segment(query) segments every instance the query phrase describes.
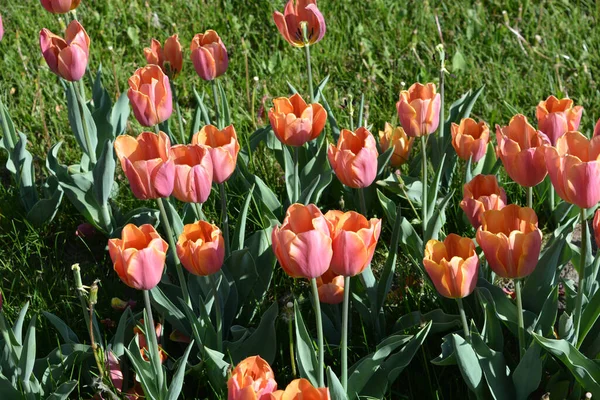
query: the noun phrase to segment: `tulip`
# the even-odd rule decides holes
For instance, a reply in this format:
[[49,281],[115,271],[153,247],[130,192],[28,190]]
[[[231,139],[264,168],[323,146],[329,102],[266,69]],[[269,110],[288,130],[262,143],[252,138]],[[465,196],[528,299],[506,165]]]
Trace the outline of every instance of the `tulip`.
[[377,172],[377,160],[378,154],[375,140],[371,133],[364,127],[360,127],[355,132],[345,129],[341,131],[337,146],[330,145],[328,151],[328,158],[333,170],[338,178],[343,184],[352,188],[362,188],[370,186],[375,179]]
[[200,276],[205,276],[213,274],[219,271],[223,265],[225,254],[224,239],[220,229],[216,226],[205,221],[198,221],[194,223],[185,225],[183,231],[179,237],[176,247],[178,256],[182,264],[190,273]]
[[449,234],[443,242],[435,240],[429,240],[426,246],[423,262],[425,268],[439,293],[443,296],[449,298],[463,298],[472,293],[476,286],[478,274],[479,260],[475,250],[475,245],[471,239],[459,236],[455,234]]
[[118,392],[122,391],[124,377],[121,368],[119,361],[115,355],[110,349],[105,353],[106,355],[105,365],[108,366],[109,373],[109,377],[113,385]]
[[490,210],[498,210],[504,207],[507,203],[506,193],[499,185],[496,176],[492,175],[483,175],[481,174],[474,177],[471,181],[464,185],[463,190],[463,199],[459,205],[464,211],[472,226],[476,229],[480,226],[480,218],[483,212]]
[[600,120],[599,118],[595,125],[593,135],[595,137],[600,135]]
[[470,118],[465,118],[460,121],[460,125],[452,123],[451,128],[452,140],[452,144],[459,158],[467,161],[471,159],[473,163],[478,161],[485,155],[489,138],[489,128],[486,123],[482,121],[478,123],[474,120]]
[[284,97],[277,98],[273,100],[273,108],[270,109],[268,115],[275,136],[284,144],[292,146],[302,146],[306,143],[318,137],[324,128],[327,118],[327,114],[322,105],[315,103],[308,105],[299,94],[295,94],[288,99]]
[[221,130],[212,125],[205,125],[199,132],[195,133],[192,139],[192,144],[204,146],[208,148],[213,164],[213,182],[221,184],[227,180],[235,170],[238,155],[240,148],[235,128],[231,125]]
[[2,20],[2,16],[0,14],[0,41],[1,41],[4,35],[4,29]]
[[135,118],[142,126],[153,126],[163,122],[171,116],[172,112],[172,95],[168,77],[163,72],[159,66],[155,65],[149,65],[135,71],[134,75],[130,77],[128,81],[129,87],[127,94],[132,106]]
[[391,157],[390,164],[396,168],[407,162],[414,142],[414,138],[409,138],[402,127],[392,127],[392,125],[386,122],[385,125],[384,131],[379,131],[379,142],[381,149],[383,152],[387,151],[390,147],[394,147],[393,153]]
[[191,59],[198,75],[205,80],[210,81],[222,75],[226,72],[229,63],[227,50],[216,31],[212,30],[208,30],[203,34],[196,34],[193,39],[190,47],[191,51]]
[[272,244],[275,255],[285,272],[293,278],[303,277],[309,279],[316,278],[322,275],[328,270],[333,255],[330,223],[326,219],[315,204],[305,206],[301,204],[292,204],[288,209],[282,225],[275,228],[272,232]]
[[[133,330],[135,335],[137,335],[141,355],[144,360],[148,361],[149,359],[146,353],[148,350],[148,345],[146,336],[142,330],[136,325]],[[163,329],[162,324],[158,323],[155,326],[155,335],[157,342],[161,341]],[[168,357],[161,346],[158,346],[160,361],[162,364]],[[140,326],[144,326],[144,321],[143,319],[139,321]],[[152,323],[154,322],[150,320]]]
[[308,379],[294,379],[286,388],[283,392],[279,391],[275,392],[273,398],[279,400],[330,400],[329,388],[314,388]]
[[517,279],[527,276],[532,273],[537,264],[542,242],[542,234],[537,225],[538,219],[533,209],[510,204],[499,210],[490,210],[483,213],[481,217],[481,225],[477,231],[477,241],[484,253],[490,267],[497,275],[504,278]]
[[362,215],[354,211],[350,211],[345,213],[335,210],[331,210],[325,214],[325,218],[331,223],[333,227],[331,236],[333,255],[330,268],[333,273],[344,276],[354,276],[359,274],[370,264],[381,230],[381,220],[375,218],[368,220]]
[[273,371],[267,362],[258,356],[252,356],[245,359],[238,364],[233,371],[227,383],[228,389],[228,400],[266,400],[270,398],[268,395],[277,389],[277,384],[275,380]]
[[191,339],[190,337],[175,329],[174,329],[169,336],[169,339],[174,342],[182,343],[186,343],[187,344],[191,343]]
[[175,163],[175,176],[173,193],[174,197],[183,202],[194,203],[204,203],[207,199],[211,191],[213,176],[213,166],[209,151],[206,147],[195,145],[177,145],[170,148],[170,159]]
[[114,269],[117,273],[120,279],[127,285],[135,289],[142,290],[150,290],[156,286],[161,279],[164,269],[168,245],[160,236],[153,226],[149,224],[145,224],[138,227],[132,224],[128,224],[123,229],[121,235],[121,239],[110,239],[108,242],[109,253],[112,260]]
[[580,122],[584,107],[578,106],[573,107],[573,100],[567,98],[560,100],[554,96],[549,96],[546,100],[539,103],[536,109],[536,115],[538,122],[538,129],[544,133],[549,139],[552,145],[555,146],[559,138],[569,131],[576,131],[579,127]]
[[600,247],[600,209],[596,211],[596,212],[593,219],[593,227],[594,235],[597,246],[598,247]]
[[68,26],[66,30],[64,39],[54,34],[44,27],[40,33],[40,45],[43,56],[52,72],[66,80],[71,81],[77,81],[81,79],[85,73],[88,64],[89,54],[90,39],[82,25],[74,19]]
[[167,135],[161,131],[159,135],[149,132],[143,132],[136,138],[126,135],[121,135],[116,138],[114,145],[115,151],[124,172],[129,181],[134,196],[141,200],[167,197],[173,192],[175,176],[175,162],[169,159],[170,141]]
[[318,293],[320,302],[328,304],[339,304],[343,302],[344,296],[344,277],[341,275],[337,275],[329,268],[321,277],[317,278]]
[[82,0],[40,0],[42,5],[45,9],[51,13],[56,14],[64,14],[77,8]]
[[580,133],[575,131],[568,132],[557,140],[556,147],[546,147],[546,165],[552,183],[559,196],[567,202],[582,208],[590,208],[600,202],[600,136],[595,136],[590,140]]
[[[317,6],[316,0],[288,0],[283,14],[279,12],[274,12],[273,17],[275,23],[279,31],[287,42],[296,47],[303,47],[306,45],[311,45],[318,42],[324,37],[326,30],[326,26],[324,18]],[[304,26],[306,31],[306,39],[304,36]]]
[[497,149],[497,153],[501,160],[507,173],[512,180],[525,187],[533,187],[540,183],[545,177],[547,173],[544,154],[546,146],[551,145],[548,137],[543,133],[535,130],[527,121],[525,116],[518,114],[512,118],[508,126],[504,127],[496,125]]
[[431,83],[424,85],[415,82],[408,90],[401,91],[399,99],[396,105],[399,118],[402,126],[409,137],[418,137],[430,134],[437,130],[439,123],[439,117],[441,102],[440,94],[436,92],[435,84]]
[[144,54],[148,64],[153,64],[158,65],[167,76],[171,79],[176,78],[182,70],[183,62],[182,48],[177,34],[175,34],[165,40],[164,49],[158,40],[152,39],[150,48],[144,48]]
[[131,307],[132,309],[136,306],[137,302],[134,300],[130,299],[127,301],[125,301],[117,297],[113,297],[111,300],[111,307],[115,310],[120,311],[124,311],[127,307]]

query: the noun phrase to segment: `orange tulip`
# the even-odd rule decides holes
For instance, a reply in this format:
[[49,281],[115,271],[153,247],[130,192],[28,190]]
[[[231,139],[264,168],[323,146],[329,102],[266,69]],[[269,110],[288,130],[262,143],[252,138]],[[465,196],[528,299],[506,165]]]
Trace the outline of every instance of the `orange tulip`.
[[475,288],[477,280],[479,264],[479,260],[475,250],[475,245],[471,239],[459,236],[455,234],[449,234],[443,242],[435,240],[429,240],[426,245],[423,263],[426,270],[438,291],[442,296],[450,298],[463,298],[471,294]]
[[595,240],[598,247],[600,247],[600,209],[598,209],[595,214],[593,220],[593,228]]
[[[148,346],[146,337],[143,331],[139,326],[135,326],[133,330],[134,334],[138,336],[138,341],[141,355],[144,360],[149,361],[149,359],[146,353],[148,352]],[[157,342],[160,343],[162,335],[163,329],[162,325],[158,322],[155,326],[155,334],[157,338]],[[168,356],[160,345],[158,347],[159,351],[159,355],[161,363],[167,360]],[[139,322],[140,326],[144,326],[144,321],[142,318]]]
[[342,184],[352,188],[362,188],[370,186],[376,178],[377,172],[377,160],[378,154],[375,140],[371,133],[364,127],[360,127],[355,132],[345,129],[341,131],[337,146],[330,144],[327,155],[332,168]]
[[283,392],[279,391],[274,393],[274,399],[281,400],[330,400],[329,388],[314,388],[310,382],[305,379],[295,379],[289,384]]
[[[326,30],[326,26],[324,18],[317,6],[316,0],[288,0],[283,14],[279,12],[274,12],[273,17],[275,23],[279,31],[287,42],[296,47],[302,47],[313,44],[319,41],[324,37]],[[305,42],[303,27],[304,24],[306,27],[306,33],[308,42]]]
[[68,26],[66,30],[64,39],[54,34],[44,27],[40,33],[40,46],[43,56],[46,61],[48,66],[53,73],[69,81],[79,81],[85,73],[88,64],[89,54],[90,39],[82,25],[74,19]]
[[128,79],[129,88],[127,94],[133,109],[134,115],[137,121],[144,126],[153,126],[165,121],[172,115],[172,96],[169,79],[163,72],[159,66],[153,64],[136,70],[133,76]]
[[325,214],[325,218],[332,224],[332,243],[333,255],[330,267],[331,271],[336,274],[346,276],[354,276],[360,274],[370,263],[374,253],[381,230],[381,220],[375,218],[368,220],[362,215],[354,211],[350,211],[345,213],[335,210],[331,210]]
[[471,159],[473,163],[478,161],[485,155],[489,138],[489,128],[486,123],[482,121],[478,123],[474,120],[470,118],[464,118],[460,121],[460,125],[452,123],[451,128],[452,140],[452,144],[459,158],[467,161]]
[[228,179],[234,171],[236,166],[237,158],[240,148],[236,132],[232,124],[221,130],[212,125],[205,125],[199,132],[195,133],[192,139],[192,144],[206,146],[210,153],[213,165],[213,182],[222,183]]
[[267,362],[258,356],[252,356],[245,359],[238,364],[233,371],[227,383],[228,389],[228,400],[262,400],[271,399],[268,395],[277,389],[277,384],[275,380],[273,371]]
[[205,80],[210,81],[222,75],[226,72],[229,63],[227,50],[216,31],[212,30],[208,30],[203,34],[196,34],[193,39],[190,47],[191,51],[191,59],[198,75]]
[[437,130],[439,123],[439,116],[441,104],[441,98],[439,93],[436,93],[436,88],[434,84],[430,83],[423,85],[419,83],[414,83],[408,90],[404,90],[400,92],[399,100],[396,105],[399,118],[402,126],[409,137],[418,137],[430,134]]
[[328,304],[339,304],[343,302],[344,292],[344,277],[340,275],[336,275],[330,268],[323,275],[316,279],[317,283],[318,291],[320,302]]
[[54,14],[63,14],[67,13],[72,10],[76,9],[80,5],[81,0],[40,0],[43,7],[48,11]]
[[124,172],[129,181],[134,196],[142,200],[168,197],[173,191],[175,175],[175,166],[174,161],[169,159],[170,141],[167,135],[161,131],[158,136],[151,132],[143,132],[136,138],[126,135],[121,135],[116,138],[114,145],[115,151]]
[[150,290],[158,284],[162,276],[165,264],[166,256],[168,245],[160,236],[153,226],[149,224],[145,224],[138,227],[132,224],[128,224],[123,229],[121,235],[121,239],[110,239],[108,242],[109,253],[112,260],[114,269],[117,273],[120,279],[127,285],[135,289],[142,290]]
[[204,203],[207,199],[211,191],[213,176],[213,169],[212,160],[208,149],[204,147],[196,145],[177,145],[170,148],[170,159],[175,163],[175,174],[173,194],[179,201],[195,203]]
[[225,253],[225,245],[223,236],[220,229],[216,226],[205,221],[197,221],[196,223],[185,225],[182,234],[180,235],[176,246],[177,254],[183,266],[191,273],[195,275],[202,276],[210,275],[219,271],[223,265]]
[[497,153],[503,164],[507,173],[512,180],[523,186],[532,187],[540,183],[545,177],[547,173],[544,154],[546,146],[551,145],[548,137],[543,133],[535,130],[527,121],[525,116],[518,114],[512,118],[508,126],[504,127],[496,125],[497,149]]
[[384,131],[379,131],[379,142],[382,152],[387,151],[392,145],[394,148],[393,153],[391,157],[390,164],[396,168],[407,162],[414,142],[414,138],[409,138],[402,127],[392,127],[392,125],[386,122],[385,125]]
[[282,225],[272,230],[272,245],[275,255],[285,272],[293,278],[303,277],[309,279],[316,278],[322,275],[328,270],[333,255],[331,233],[332,228],[317,206],[310,204],[305,206],[301,204],[292,204],[288,209]]
[[2,41],[4,34],[4,28],[2,20],[2,16],[0,14],[0,41]]
[[590,208],[600,202],[600,136],[594,136],[591,140],[578,132],[574,131],[567,133],[558,139],[556,147],[547,147],[545,155],[546,159],[546,164],[551,181],[558,195],[567,202],[582,208]]
[[273,108],[270,109],[268,115],[275,136],[284,144],[292,146],[302,146],[306,143],[318,137],[324,128],[327,118],[327,114],[323,107],[319,104],[315,103],[308,105],[299,94],[295,94],[288,99],[284,97],[277,98],[273,100]]
[[170,36],[166,41],[163,48],[158,40],[152,38],[151,47],[144,49],[144,54],[148,64],[153,64],[158,65],[167,76],[171,79],[176,78],[182,70],[183,62],[182,48],[177,34]]
[[555,146],[559,138],[569,131],[576,131],[579,127],[580,122],[584,107],[578,106],[573,107],[573,100],[567,98],[561,100],[551,95],[546,100],[539,103],[536,109],[536,115],[538,122],[538,129],[547,135],[552,145]]
[[599,118],[595,125],[593,135],[595,137],[600,135],[600,120]]
[[542,233],[537,226],[538,220],[533,209],[511,204],[499,210],[490,210],[483,213],[481,217],[481,225],[477,231],[477,242],[483,251],[491,269],[499,276],[505,278],[517,279],[527,276],[532,273],[537,264],[542,244]]
[[480,218],[483,212],[490,210],[498,210],[504,207],[507,203],[506,193],[499,185],[496,176],[492,175],[484,175],[480,174],[475,177],[463,187],[463,199],[460,205],[473,227],[476,229],[480,226]]

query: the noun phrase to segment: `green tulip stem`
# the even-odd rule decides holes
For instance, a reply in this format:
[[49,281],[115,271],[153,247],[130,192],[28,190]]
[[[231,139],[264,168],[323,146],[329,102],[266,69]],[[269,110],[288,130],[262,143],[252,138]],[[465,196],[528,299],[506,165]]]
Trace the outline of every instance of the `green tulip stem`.
[[151,362],[156,373],[157,377],[157,384],[158,388],[162,388],[164,380],[162,365],[160,359],[160,353],[157,340],[150,299],[149,292],[148,290],[143,290],[143,293],[147,317],[148,319],[148,324],[151,328],[151,332],[146,332],[146,338],[152,343],[152,347],[155,349],[155,353],[151,355]]
[[173,230],[169,221],[168,215],[165,210],[164,203],[162,198],[158,198],[157,201],[162,219],[162,222],[166,230],[169,247],[169,249],[173,254],[175,262],[176,270],[179,282],[181,286],[183,297],[187,304],[191,307],[191,303],[189,294],[185,278],[180,261],[176,253],[176,245]]
[[181,138],[181,144],[186,144],[184,126],[181,112],[177,93],[176,88],[173,81],[169,80],[173,98],[173,102],[175,103],[175,106],[177,114],[179,127]]
[[520,358],[522,359],[524,355],[526,350],[525,343],[525,331],[524,326],[523,311],[521,289],[521,281],[516,278],[515,283],[516,299],[517,303],[518,321],[518,334],[519,348]]
[[295,362],[294,345],[293,332],[294,332],[293,327],[293,320],[291,314],[288,321],[288,327],[289,345],[290,357],[290,361],[292,372],[292,377],[295,378],[297,377],[296,365]]
[[154,125],[155,129],[155,132],[158,136],[160,133],[160,128],[158,124]]
[[427,169],[427,158],[426,137],[424,134],[420,139],[421,143],[422,163],[422,200],[421,198],[422,206],[422,222],[423,242],[426,243],[426,233],[428,222],[428,192]]
[[324,387],[324,352],[323,329],[321,311],[320,303],[316,278],[312,278],[311,281],[312,290],[315,315],[316,319],[317,331],[318,355],[318,381],[319,387]]
[[79,298],[83,313],[85,323],[88,331],[88,334],[91,338],[92,334],[90,329],[91,323],[87,302],[84,296],[85,290],[82,282],[81,275],[81,270],[79,264],[73,264],[71,268],[73,272],[74,279],[77,296]]
[[533,187],[527,187],[527,207],[532,208],[533,208]]
[[83,85],[83,78],[79,82],[80,88],[80,92],[77,96],[77,91],[74,86],[73,82],[68,83],[72,86],[73,91],[78,99],[79,110],[81,117],[81,122],[85,140],[87,149],[87,154],[93,167],[97,162],[96,154],[94,149],[92,147],[91,141],[86,118],[84,110],[84,107],[87,107],[85,103],[85,89]]
[[215,106],[215,119],[214,124],[218,127],[216,128],[221,129],[223,128],[220,121],[219,102],[218,95],[218,91],[216,81],[214,78],[211,82],[212,89]]
[[471,343],[470,329],[469,328],[463,303],[462,298],[456,298],[463,327],[464,334],[465,336],[465,340],[469,343]]
[[216,322],[217,346],[217,351],[222,352],[222,313],[220,296],[218,291],[218,287],[216,274],[212,274],[210,277],[214,298],[214,302]]
[[292,203],[297,203],[299,200],[299,192],[300,192],[299,188],[300,184],[299,171],[299,147],[294,145],[293,150],[294,175],[294,179],[293,196]]
[[229,257],[230,253],[229,227],[228,224],[227,201],[227,196],[224,183],[220,183],[219,186],[221,201],[221,214],[222,226],[223,234],[225,242],[225,258]]
[[579,339],[582,311],[585,282],[587,244],[588,238],[587,239],[588,231],[586,224],[587,222],[585,218],[585,208],[581,208],[580,213],[582,237],[581,238],[581,256],[580,269],[578,272],[578,289],[574,314],[574,322],[575,332],[574,339],[578,349],[581,344]]
[[307,64],[308,82],[309,88],[309,94],[310,102],[313,103],[315,94],[314,95],[313,83],[312,70],[311,63],[310,46],[307,42],[304,47],[305,47],[305,51]]
[[348,369],[347,349],[348,339],[348,321],[349,311],[350,293],[351,289],[350,284],[350,277],[346,276],[344,279],[344,296],[342,312],[342,321],[341,344],[341,382],[345,393],[347,393]]
[[553,185],[550,185],[549,192],[549,196],[550,210],[551,212],[554,211],[555,207],[555,190]]
[[[371,300],[374,303],[375,298],[373,296],[377,294],[374,292],[375,288],[375,278],[372,271],[370,262],[361,274],[362,281],[367,289]],[[358,188],[359,199],[360,203],[360,209],[363,216],[368,219],[367,212],[366,201],[365,199],[364,188]]]

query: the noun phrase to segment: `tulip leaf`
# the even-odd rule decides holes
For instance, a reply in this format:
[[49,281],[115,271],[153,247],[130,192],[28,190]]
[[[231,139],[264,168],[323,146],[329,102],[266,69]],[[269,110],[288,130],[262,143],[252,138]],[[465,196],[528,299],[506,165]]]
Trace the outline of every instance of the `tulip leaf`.
[[504,339],[502,329],[500,322],[496,316],[496,312],[494,303],[484,296],[483,296],[481,291],[477,291],[477,297],[484,311],[485,318],[482,330],[482,337],[485,342],[491,349],[499,352],[503,351],[504,343]]
[[330,75],[327,75],[319,84],[316,89],[316,94],[315,92],[313,102],[315,103],[319,102],[322,95],[322,92],[329,81]]
[[291,95],[297,94],[299,93],[297,89],[288,81],[286,81],[287,85]]
[[487,383],[489,389],[494,399],[499,400],[510,400],[514,399],[515,394],[512,386],[512,382],[507,375],[507,367],[505,362],[503,353],[500,351],[496,352],[488,347],[481,336],[476,333],[472,333],[471,338],[472,342],[472,346],[478,357],[480,366]]
[[125,348],[125,333],[128,328],[130,328],[130,324],[135,322],[131,308],[128,306],[121,316],[118,323],[116,332],[112,340],[112,352],[118,359],[124,354]]
[[28,326],[24,342],[23,343],[23,349],[19,361],[20,379],[25,388],[26,392],[28,392],[27,388],[30,384],[30,380],[36,358],[36,324],[37,316],[34,314]]
[[451,338],[458,366],[462,376],[469,389],[475,393],[479,397],[481,394],[484,387],[483,382],[483,373],[476,354],[471,345],[465,341],[462,337],[456,334],[452,334]]
[[38,196],[35,184],[35,174],[33,164],[33,157],[30,152],[26,149],[27,138],[23,133],[18,132],[19,139],[14,148],[10,156],[16,169],[15,179],[19,187],[21,201],[26,211],[30,211],[34,206],[38,200]]
[[551,335],[553,332],[558,310],[558,285],[555,285],[553,289],[550,293],[545,301],[541,311],[537,317],[534,324],[534,332],[546,336]]
[[248,215],[248,211],[251,203],[255,185],[253,184],[247,194],[240,214],[238,220],[239,221],[236,227],[236,231],[234,235],[234,239],[232,245],[232,251],[241,250],[244,246],[245,233],[246,229],[246,224]]
[[186,319],[186,317],[182,311],[178,308],[175,305],[164,293],[158,285],[150,290],[151,299],[153,300],[152,306],[162,315],[164,315],[168,322],[176,329],[189,336],[191,335],[190,323]]
[[452,339],[452,334],[448,334],[442,338],[441,350],[441,354],[430,362],[435,365],[442,366],[456,365],[457,363],[453,340]]
[[275,321],[278,315],[278,309],[277,302],[274,302],[262,316],[259,326],[243,342],[236,350],[231,352],[232,361],[235,365],[247,357],[254,355],[259,355],[270,364],[274,362],[276,354],[276,338]]
[[439,237],[439,233],[445,223],[446,218],[445,211],[448,205],[454,194],[454,188],[443,198],[438,207],[435,207],[430,218],[428,219],[427,224],[427,229],[423,241],[425,242],[431,239],[437,240]]
[[419,311],[414,311],[404,315],[397,320],[393,329],[394,332],[405,331],[416,326],[422,326],[431,321],[432,323],[431,333],[438,333],[457,328],[461,325],[460,315],[447,314],[439,308],[434,310],[423,314]]
[[[299,199],[294,199],[294,188],[295,180],[294,161],[291,154],[290,149],[284,145],[283,148],[285,177],[286,187],[288,198],[289,205],[299,201]],[[298,176],[298,183],[299,187],[298,190],[300,194],[301,188],[301,182]],[[297,151],[294,147],[291,151]],[[300,162],[297,159],[296,162]]]
[[424,241],[418,233],[417,233],[412,225],[405,217],[400,217],[402,220],[402,230],[401,242],[405,247],[406,253],[415,260],[420,260],[423,256]]
[[93,188],[96,200],[100,205],[106,205],[110,196],[114,180],[114,175],[116,167],[116,160],[113,148],[113,143],[110,139],[104,143],[101,155],[93,169],[93,177],[94,181]]
[[151,398],[158,398],[158,389],[156,386],[157,381],[150,363],[144,360],[141,356],[140,351],[139,338],[136,334],[125,351],[131,363],[136,374],[136,378],[141,384],[144,391],[145,395]]
[[542,374],[542,359],[540,355],[541,348],[537,342],[533,341],[512,374],[512,379],[516,394],[515,400],[526,400],[530,394],[536,390],[541,382]]
[[96,126],[87,105],[84,103],[76,89],[73,82],[70,82],[65,85],[68,110],[68,117],[72,131],[79,145],[88,156],[93,153],[96,154],[97,150],[98,140]]
[[184,354],[178,361],[179,365],[173,377],[169,388],[168,393],[166,400],[177,400],[179,397],[182,389],[187,363],[188,358],[194,343],[193,339],[188,346]]
[[[476,291],[479,291],[488,301],[493,302],[496,315],[500,321],[502,321],[511,332],[516,337],[518,333],[517,316],[517,307],[507,296],[501,288],[491,284],[484,279],[480,278],[478,281]],[[528,327],[532,326],[535,319],[536,315],[527,310],[524,310],[523,314],[525,329],[528,330]]]
[[50,322],[56,329],[62,337],[66,343],[80,343],[78,337],[68,325],[61,319],[55,315],[51,313],[46,311],[42,311],[43,314]]
[[229,104],[227,98],[226,93],[222,85],[220,80],[217,80],[217,84],[221,103],[220,106],[220,117],[222,120],[222,126],[219,128],[222,129],[230,125],[231,125],[231,116]]
[[329,388],[331,400],[349,400],[345,392],[343,387],[338,378],[331,368],[332,367],[327,367],[326,372],[328,385],[326,386]]
[[29,211],[26,217],[28,221],[32,223],[33,226],[39,227],[45,223],[51,222],[55,217],[63,198],[64,192],[61,187],[57,187],[50,198],[42,199],[38,200]]
[[389,148],[384,152],[378,156],[377,161],[378,166],[377,167],[377,176],[380,176],[388,165],[393,155],[394,151],[394,146],[393,146]]
[[3,135],[0,141],[0,147],[6,150],[9,154],[6,163],[6,168],[13,174],[17,173],[16,167],[10,155],[13,152],[15,145],[19,139],[18,139],[15,127],[6,107],[0,98],[0,127],[2,130]]
[[[394,228],[393,228],[391,241],[387,259],[377,285],[377,302],[375,310],[379,313],[382,309],[392,284],[393,279],[396,266],[400,233],[402,220],[398,217],[401,216],[401,206],[398,204],[395,214]],[[379,196],[381,192],[377,191]]]
[[427,219],[428,221],[432,219],[437,204],[438,196],[440,192],[440,186],[446,155],[444,154],[441,159],[437,168],[433,181],[429,187],[427,202],[428,202],[428,212]]
[[69,396],[72,392],[80,383],[76,380],[71,380],[61,384],[50,396],[45,399],[48,400],[67,400]]
[[585,307],[582,314],[580,324],[580,332],[578,340],[578,347],[580,347],[583,341],[594,325],[600,316],[600,289],[595,294],[590,300]]
[[328,117],[329,126],[331,127],[334,141],[336,144],[338,140],[340,135],[340,129],[331,108],[324,95],[321,92],[321,96],[322,104],[327,113]]
[[303,320],[302,314],[300,311],[298,303],[295,300],[294,305],[294,317],[296,336],[296,345],[298,366],[301,377],[308,379],[314,387],[318,387],[317,373],[319,368],[312,340],[310,337]]
[[127,126],[127,121],[129,117],[130,113],[129,101],[127,93],[122,93],[118,100],[114,105],[112,109],[111,116],[111,125],[113,129],[112,136],[113,134],[113,138],[124,133]]

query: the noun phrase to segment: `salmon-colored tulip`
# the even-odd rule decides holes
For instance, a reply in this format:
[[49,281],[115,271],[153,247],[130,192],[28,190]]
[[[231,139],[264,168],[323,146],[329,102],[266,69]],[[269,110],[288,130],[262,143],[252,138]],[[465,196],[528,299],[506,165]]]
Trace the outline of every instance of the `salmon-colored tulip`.
[[329,388],[314,388],[308,380],[303,378],[301,379],[296,379],[291,382],[282,393],[274,393],[275,399],[280,400],[330,400]]
[[345,185],[352,188],[362,188],[370,186],[375,179],[377,172],[377,161],[378,153],[375,140],[371,133],[365,127],[360,127],[355,132],[345,129],[341,131],[337,146],[330,144],[327,155],[332,168],[340,181]]
[[120,279],[127,285],[135,289],[142,290],[150,290],[156,286],[161,279],[164,269],[168,245],[160,236],[153,226],[149,224],[145,224],[138,227],[132,224],[128,224],[123,229],[121,235],[121,239],[110,239],[108,242],[109,253],[112,260],[114,269],[117,273]]
[[427,272],[439,293],[444,297],[453,298],[463,298],[471,294],[475,288],[478,276],[479,260],[475,250],[475,245],[471,239],[459,236],[455,234],[449,234],[443,242],[435,240],[429,240],[426,245],[423,263]]
[[600,247],[600,209],[598,209],[595,214],[593,220],[593,228],[595,240],[598,247]]
[[542,234],[537,225],[538,219],[533,209],[512,204],[498,210],[490,210],[483,213],[481,217],[481,225],[477,231],[477,241],[484,253],[490,267],[499,277],[517,279],[527,276],[532,273],[537,264],[540,253],[542,241]]
[[306,205],[298,204],[292,204],[288,209],[282,225],[275,228],[272,232],[272,244],[274,253],[285,272],[293,278],[316,278],[324,274],[328,270],[333,255],[331,233],[332,226],[325,218],[317,206],[313,204]]
[[0,42],[3,38],[4,34],[4,30],[2,18],[1,13],[0,16]]
[[600,135],[600,120],[599,118],[595,125],[593,135],[595,137]]
[[204,146],[208,148],[213,164],[213,182],[218,183],[223,183],[231,176],[235,169],[238,155],[240,148],[235,128],[231,125],[221,130],[212,125],[205,125],[199,132],[195,133],[192,139],[192,144]]
[[195,145],[177,145],[170,148],[170,159],[175,163],[175,178],[174,183],[173,196],[179,200],[184,202],[197,203],[204,203],[207,199],[211,191],[213,176],[213,169],[212,160],[209,151],[206,147]]
[[489,139],[489,128],[487,124],[482,121],[478,123],[474,120],[470,118],[464,118],[460,121],[460,125],[452,123],[451,128],[452,140],[452,144],[459,158],[468,161],[470,158],[473,162],[477,162],[485,155]]
[[191,51],[191,59],[198,75],[205,80],[210,81],[224,74],[228,67],[229,60],[227,50],[217,32],[213,30],[208,30],[202,34],[196,34],[193,39],[190,47]]
[[142,200],[168,197],[173,191],[175,176],[175,164],[173,160],[169,159],[170,141],[167,135],[161,131],[158,136],[151,132],[143,132],[136,138],[126,135],[121,135],[116,138],[114,145],[116,154],[119,159],[124,172],[129,181],[134,196]]
[[[144,321],[142,318],[139,322],[139,326],[134,326],[134,334],[138,336],[138,341],[141,355],[144,360],[149,361],[149,359],[146,353],[148,352],[148,345],[146,337],[143,330],[139,327],[144,327]],[[155,333],[157,340],[157,342],[160,343],[162,338],[163,328],[162,324],[156,322],[155,329]],[[159,344],[158,349],[161,363],[167,360],[168,357],[163,348]]]
[[546,146],[550,146],[550,141],[544,133],[537,131],[527,122],[527,118],[523,115],[519,114],[512,118],[508,126],[504,127],[496,125],[497,153],[502,162],[507,173],[512,180],[525,187],[533,187],[540,183],[545,177],[547,173],[544,154]]
[[81,0],[39,0],[44,8],[51,13],[56,14],[63,14],[67,13],[72,10],[76,9],[80,5]]
[[396,168],[407,162],[414,142],[414,138],[409,138],[402,127],[392,127],[392,125],[386,122],[385,124],[384,131],[379,131],[379,142],[381,149],[383,152],[387,151],[390,147],[394,147],[393,153],[390,160],[390,164]]
[[45,28],[40,31],[40,46],[43,56],[52,72],[66,80],[71,81],[77,81],[81,79],[85,73],[88,64],[89,54],[90,39],[82,25],[74,19],[68,26],[66,30],[64,39],[54,34]]
[[117,391],[121,392],[123,385],[124,378],[119,361],[115,355],[110,349],[106,353],[105,365],[108,367],[109,377],[112,383]]
[[440,94],[436,92],[435,84],[431,83],[424,85],[415,82],[408,90],[404,90],[400,92],[399,100],[396,105],[400,122],[407,135],[411,137],[418,137],[431,134],[437,130],[439,123],[439,118],[441,103],[441,99]]
[[168,77],[163,72],[159,66],[153,64],[136,70],[133,76],[128,79],[129,88],[127,94],[133,109],[134,115],[137,121],[144,126],[153,126],[165,121],[172,115],[172,94]]
[[374,253],[381,230],[381,220],[375,218],[368,220],[362,215],[354,211],[350,211],[345,213],[335,210],[331,210],[325,214],[325,218],[332,224],[332,242],[333,256],[330,267],[331,271],[336,274],[346,276],[354,276],[360,274],[370,263]]
[[269,111],[268,116],[275,135],[283,144],[294,146],[301,146],[310,141],[318,137],[324,128],[327,118],[327,114],[322,105],[315,103],[308,105],[299,94],[295,94],[289,98],[281,97],[273,100],[273,107]]
[[252,356],[245,359],[238,364],[233,371],[227,383],[228,389],[228,400],[267,400],[271,398],[268,395],[277,389],[277,384],[274,377],[274,374],[270,366],[265,360],[258,356]]
[[318,292],[320,302],[328,304],[339,304],[343,302],[344,292],[344,277],[341,275],[337,275],[329,268],[323,275],[316,279],[317,282]]
[[225,242],[221,231],[217,226],[204,221],[198,221],[194,223],[185,225],[182,234],[180,235],[176,246],[177,254],[182,264],[190,273],[200,276],[205,276],[213,274],[219,271],[223,265],[225,253]]
[[469,182],[463,186],[463,199],[460,205],[473,227],[476,229],[480,226],[480,218],[483,212],[490,210],[498,210],[504,207],[507,203],[506,193],[499,185],[495,175],[485,175],[479,174]]
[[[316,43],[324,37],[326,30],[326,26],[324,18],[317,6],[316,0],[288,0],[283,14],[279,12],[274,12],[273,17],[275,23],[279,31],[287,42],[296,47],[302,47]],[[306,28],[307,42],[305,42],[303,24]]]
[[153,64],[158,65],[167,76],[171,79],[176,78],[182,70],[183,62],[182,48],[177,33],[166,39],[166,40],[163,48],[158,40],[152,39],[150,48],[144,48],[144,54],[148,64]]
[[546,100],[539,103],[536,109],[536,115],[538,122],[538,129],[544,133],[549,139],[552,145],[555,146],[559,138],[569,131],[574,131],[578,130],[583,111],[583,106],[573,106],[573,100],[567,98],[559,100],[556,96],[551,95]]
[[558,195],[567,202],[582,208],[589,208],[595,206],[600,200],[600,136],[594,136],[591,140],[578,132],[574,131],[567,133],[558,139],[556,147],[546,147],[546,164],[551,181]]

